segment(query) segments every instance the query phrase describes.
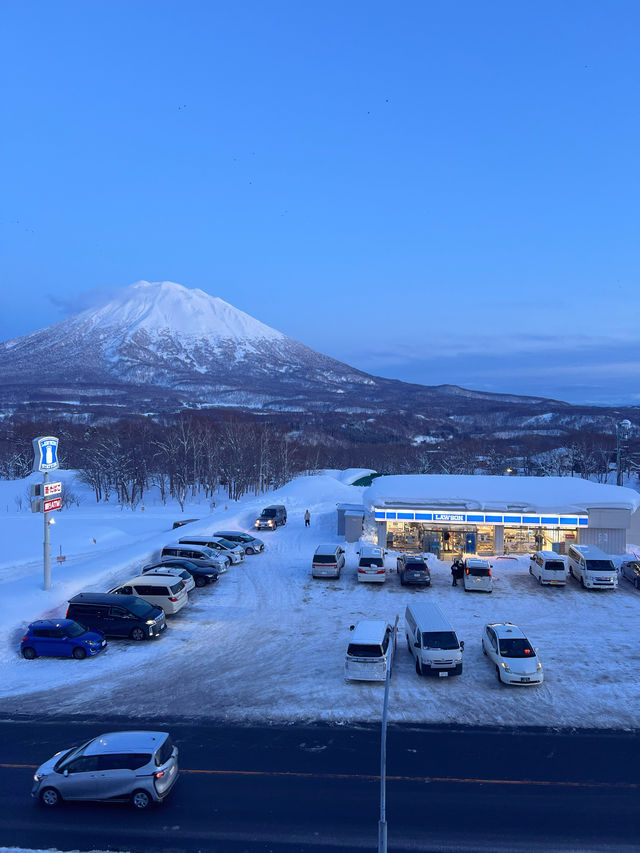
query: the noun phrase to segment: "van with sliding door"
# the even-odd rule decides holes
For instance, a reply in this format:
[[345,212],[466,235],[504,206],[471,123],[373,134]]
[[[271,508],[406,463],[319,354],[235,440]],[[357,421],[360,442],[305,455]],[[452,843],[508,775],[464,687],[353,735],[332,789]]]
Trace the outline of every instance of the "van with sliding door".
[[395,648],[395,632],[393,627],[384,620],[363,620],[350,627],[351,634],[345,659],[344,670],[345,680],[374,681],[386,681],[387,669],[390,676]]
[[405,614],[405,626],[407,646],[409,651],[415,659],[415,667],[418,675],[432,675],[443,677],[462,674],[462,654],[464,647],[464,641],[460,641],[455,631],[437,604],[429,602],[418,602],[408,604]]
[[539,585],[566,585],[567,571],[565,560],[561,555],[551,551],[536,551],[530,558],[529,572],[533,577],[537,579]]
[[359,557],[357,571],[357,577],[359,582],[367,582],[382,583],[386,580],[385,557],[385,551],[382,547],[365,544],[362,544],[358,553]]
[[569,547],[568,551],[569,573],[580,583],[583,588],[592,589],[616,589],[618,584],[617,571],[609,555],[592,545],[582,545],[576,544]]

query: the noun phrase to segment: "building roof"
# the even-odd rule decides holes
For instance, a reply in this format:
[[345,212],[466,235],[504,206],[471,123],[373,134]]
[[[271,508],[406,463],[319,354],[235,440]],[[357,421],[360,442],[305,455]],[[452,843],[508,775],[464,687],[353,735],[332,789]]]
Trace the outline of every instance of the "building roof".
[[519,512],[543,512],[566,513],[586,512],[595,508],[625,509],[633,512],[640,507],[640,494],[631,488],[600,484],[577,477],[530,477],[475,475],[393,475],[376,478],[363,495],[365,505],[370,509],[377,507],[415,507],[469,510],[495,510]]

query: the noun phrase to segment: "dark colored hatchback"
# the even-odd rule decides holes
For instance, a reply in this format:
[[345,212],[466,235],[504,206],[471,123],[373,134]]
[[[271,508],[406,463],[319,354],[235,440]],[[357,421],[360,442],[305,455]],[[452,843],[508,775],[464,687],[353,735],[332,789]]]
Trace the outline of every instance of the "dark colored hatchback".
[[40,620],[30,624],[21,642],[21,650],[23,657],[29,660],[39,657],[71,657],[78,659],[94,656],[105,650],[107,646],[104,634],[98,631],[91,631],[74,621],[69,619],[61,620]]
[[137,640],[151,639],[159,636],[166,628],[166,619],[162,608],[154,606],[135,595],[124,595],[109,593],[87,593],[79,593],[69,601],[66,618],[75,620],[90,630],[99,630],[107,636]]
[[192,575],[196,586],[200,588],[208,584],[216,582],[219,576],[218,570],[211,566],[200,566],[185,558],[173,557],[167,557],[159,562],[144,568],[143,573],[153,568],[175,568],[184,569]]
[[413,555],[400,555],[397,559],[397,571],[400,576],[401,585],[413,584],[427,586],[431,585],[431,577],[429,568],[425,560],[421,557]]

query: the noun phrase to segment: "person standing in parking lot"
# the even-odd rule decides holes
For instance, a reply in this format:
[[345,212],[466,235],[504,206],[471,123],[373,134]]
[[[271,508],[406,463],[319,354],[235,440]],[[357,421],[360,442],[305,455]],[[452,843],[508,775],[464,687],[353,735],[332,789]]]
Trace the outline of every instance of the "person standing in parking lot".
[[310,513],[308,509],[306,509],[304,516],[305,527],[309,527],[310,525]]

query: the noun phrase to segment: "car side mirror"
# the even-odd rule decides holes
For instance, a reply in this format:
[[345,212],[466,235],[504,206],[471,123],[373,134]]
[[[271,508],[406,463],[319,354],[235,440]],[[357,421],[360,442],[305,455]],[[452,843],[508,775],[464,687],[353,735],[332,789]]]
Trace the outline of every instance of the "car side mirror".
[[63,773],[64,777],[68,777],[69,773],[68,769],[65,768],[64,772]]
[[351,625],[349,630],[352,631],[354,630],[355,626],[353,625]]
[[417,641],[414,642],[414,647],[416,648],[420,648],[420,643]]
[[460,641],[460,648],[462,652],[464,649],[464,645],[465,645],[464,641]]

